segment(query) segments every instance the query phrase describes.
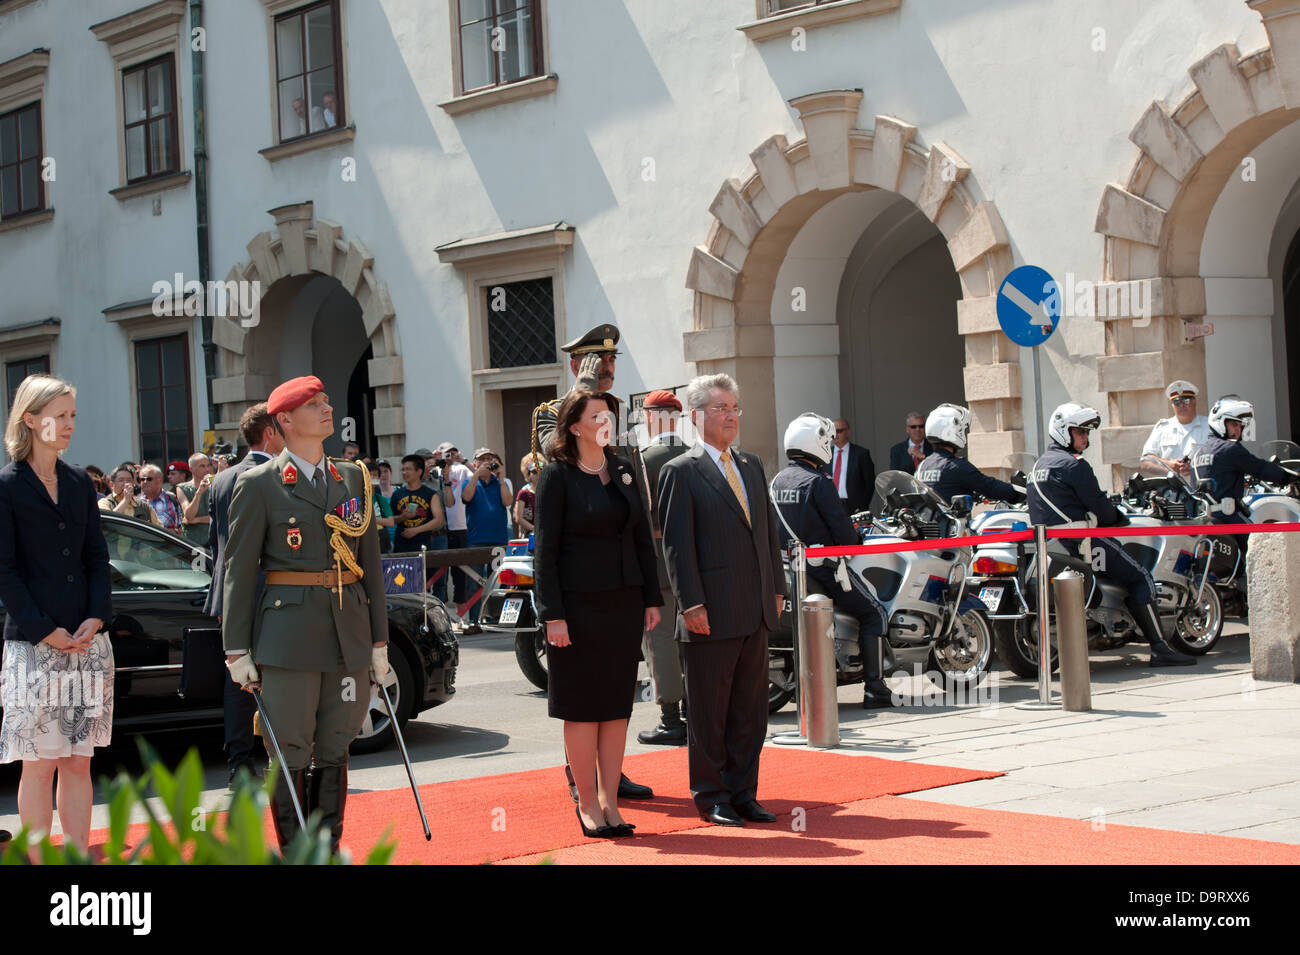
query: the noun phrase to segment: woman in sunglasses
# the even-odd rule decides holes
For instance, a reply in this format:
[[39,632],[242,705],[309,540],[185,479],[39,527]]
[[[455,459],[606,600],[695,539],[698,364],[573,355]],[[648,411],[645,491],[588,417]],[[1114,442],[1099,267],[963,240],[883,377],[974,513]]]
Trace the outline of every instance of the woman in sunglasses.
[[517,534],[521,536],[533,533],[534,527],[535,487],[541,468],[547,463],[543,455],[531,453],[524,456],[520,463],[521,472],[525,481],[517,495],[514,503],[513,514]]

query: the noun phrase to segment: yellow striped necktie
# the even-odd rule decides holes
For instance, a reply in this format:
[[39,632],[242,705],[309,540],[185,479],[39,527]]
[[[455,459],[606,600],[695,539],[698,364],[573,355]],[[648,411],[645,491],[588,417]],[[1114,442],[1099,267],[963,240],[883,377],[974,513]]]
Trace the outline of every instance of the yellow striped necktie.
[[742,484],[732,464],[729,450],[724,450],[720,455],[727,481],[736,497],[744,513],[747,524],[752,525],[752,521]]

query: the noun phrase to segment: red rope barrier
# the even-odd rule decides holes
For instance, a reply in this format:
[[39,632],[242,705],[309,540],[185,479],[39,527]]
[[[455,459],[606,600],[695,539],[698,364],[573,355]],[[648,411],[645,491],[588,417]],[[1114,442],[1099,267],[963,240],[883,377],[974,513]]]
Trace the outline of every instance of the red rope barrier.
[[[1234,535],[1252,533],[1300,532],[1300,522],[1275,522],[1260,524],[1200,524],[1080,528],[1048,527],[1047,534],[1048,539],[1073,539],[1107,537],[1149,537],[1173,535],[1199,536],[1206,535]],[[853,556],[921,550],[931,550],[1033,540],[1033,530],[1027,530],[937,539],[912,541],[900,540],[894,543],[842,546],[811,546],[806,549],[806,557],[810,559]]]

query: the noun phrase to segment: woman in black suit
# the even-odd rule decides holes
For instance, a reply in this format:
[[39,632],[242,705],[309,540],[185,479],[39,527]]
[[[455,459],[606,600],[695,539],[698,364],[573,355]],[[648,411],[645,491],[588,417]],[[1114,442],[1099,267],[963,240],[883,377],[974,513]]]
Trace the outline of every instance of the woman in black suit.
[[3,720],[0,724],[0,762],[24,761],[17,802],[22,823],[35,834],[48,833],[52,822],[51,788],[57,772],[57,802],[65,843],[87,851],[93,794],[89,763],[94,749],[110,742],[113,698],[113,656],[105,625],[111,614],[110,568],[93,483],[86,472],[59,460],[75,429],[75,389],[57,378],[34,374],[20,383],[5,431],[5,446],[13,462],[0,469],[0,599],[5,609],[3,665],[0,675]]
[[632,834],[618,811],[617,797],[628,724],[634,698],[642,633],[658,625],[662,603],[648,518],[634,482],[632,465],[608,448],[618,410],[611,396],[575,389],[562,402],[548,452],[551,462],[541,471],[535,502],[536,588],[539,616],[548,631],[549,715],[564,721],[564,743],[578,794],[578,815],[584,834],[605,837]]

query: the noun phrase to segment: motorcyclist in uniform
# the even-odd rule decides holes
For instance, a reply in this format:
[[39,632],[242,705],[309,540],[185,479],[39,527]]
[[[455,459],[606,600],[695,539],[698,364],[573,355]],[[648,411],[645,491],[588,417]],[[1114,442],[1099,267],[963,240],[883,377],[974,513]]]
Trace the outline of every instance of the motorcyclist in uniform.
[[[785,431],[784,446],[790,463],[772,479],[771,498],[777,509],[783,548],[789,546],[792,536],[808,546],[852,546],[861,542],[842,506],[835,485],[823,470],[832,461],[834,432],[833,421],[809,411],[794,419]],[[815,562],[808,560],[807,575],[811,589],[829,596],[835,606],[858,619],[859,643],[865,681],[863,707],[869,709],[892,706],[892,693],[883,680],[882,636],[886,627],[886,611],[865,583],[837,558],[827,558]],[[847,591],[840,581],[850,584]]]
[[[1208,482],[1210,492],[1222,509],[1212,513],[1212,523],[1249,523],[1248,512],[1242,500],[1247,475],[1278,484],[1288,484],[1297,480],[1297,474],[1272,462],[1261,459],[1249,452],[1241,442],[1255,440],[1255,420],[1251,403],[1233,394],[1219,399],[1212,408],[1208,419],[1210,435],[1205,442],[1194,450],[1192,457],[1192,477],[1194,483]],[[1244,554],[1250,535],[1235,535],[1239,545]]]
[[915,473],[918,480],[932,488],[944,502],[951,502],[953,497],[966,494],[979,495],[990,500],[1017,503],[1025,499],[1024,491],[1011,484],[986,475],[966,459],[958,456],[959,452],[966,448],[970,427],[971,417],[968,409],[958,405],[945,403],[935,408],[926,419],[925,436],[935,450],[921,462]]
[[[1089,432],[1100,425],[1100,416],[1096,410],[1070,401],[1055,408],[1047,428],[1053,445],[1038,459],[1029,478],[1027,494],[1030,521],[1036,525],[1077,527],[1098,526],[1123,526],[1130,523],[1101,490],[1091,466],[1081,456],[1090,441]],[[1195,658],[1174,651],[1165,641],[1155,603],[1156,588],[1150,573],[1125,552],[1116,538],[1092,537],[1092,554],[1082,556],[1093,564],[1095,572],[1122,584],[1129,592],[1124,602],[1150,646],[1150,667],[1195,665]],[[1079,556],[1079,540],[1069,539],[1061,541],[1072,554]]]

